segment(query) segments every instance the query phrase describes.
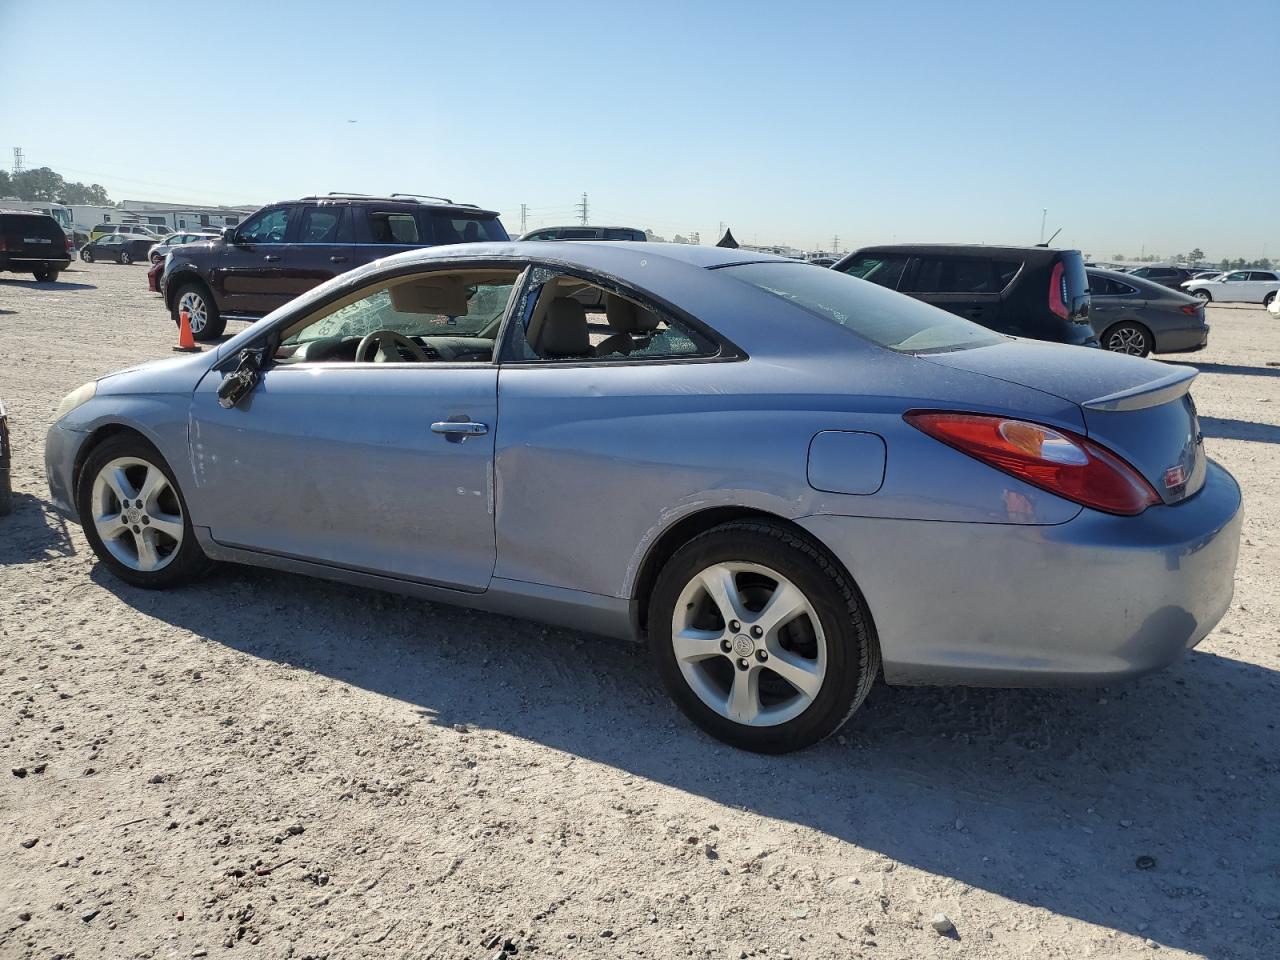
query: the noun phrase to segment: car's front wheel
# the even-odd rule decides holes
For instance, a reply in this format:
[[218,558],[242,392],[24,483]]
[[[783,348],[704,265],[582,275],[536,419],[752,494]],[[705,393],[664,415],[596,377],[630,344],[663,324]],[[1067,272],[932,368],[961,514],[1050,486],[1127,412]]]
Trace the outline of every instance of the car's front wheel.
[[1148,356],[1153,348],[1151,335],[1145,328],[1138,324],[1122,322],[1113,325],[1104,332],[1101,339],[1102,346],[1109,351],[1142,357]]
[[178,291],[173,301],[172,315],[175,324],[179,324],[183,310],[187,312],[194,339],[200,341],[216,340],[224,332],[226,320],[221,317],[216,305],[203,286],[197,283],[188,283]]
[[195,539],[186,504],[173,473],[157,449],[138,436],[124,434],[106,440],[90,453],[80,475],[77,504],[83,529],[94,552],[116,577],[143,588],[165,588],[188,580],[206,571],[210,563]]
[[652,657],[663,683],[679,707],[702,729],[733,746],[762,753],[779,753],[805,748],[837,731],[864,700],[879,669],[879,650],[868,610],[857,588],[821,548],[798,532],[776,523],[746,521],[724,524],[697,537],[675,553],[660,573],[648,609],[648,638]]
[[1205,289],[1198,289],[1193,291],[1192,295],[1204,302],[1207,303],[1212,301],[1212,297],[1209,291]]

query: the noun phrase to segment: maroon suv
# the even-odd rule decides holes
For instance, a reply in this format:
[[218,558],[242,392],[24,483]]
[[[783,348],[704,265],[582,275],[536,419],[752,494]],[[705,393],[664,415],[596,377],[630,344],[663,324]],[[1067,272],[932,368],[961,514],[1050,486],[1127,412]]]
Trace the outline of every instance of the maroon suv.
[[175,322],[186,309],[195,340],[212,340],[222,335],[227,319],[256,320],[305,291],[345,271],[407,249],[444,244],[509,240],[497,213],[442,198],[403,194],[381,197],[334,193],[264,206],[238,226],[225,228],[220,239],[181,245],[168,256],[160,286]]

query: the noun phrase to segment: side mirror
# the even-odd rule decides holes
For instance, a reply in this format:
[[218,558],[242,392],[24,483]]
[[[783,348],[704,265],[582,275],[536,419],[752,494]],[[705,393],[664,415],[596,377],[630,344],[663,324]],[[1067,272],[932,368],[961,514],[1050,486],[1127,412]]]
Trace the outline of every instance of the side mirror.
[[226,376],[218,388],[217,393],[219,405],[225,409],[230,409],[236,406],[240,400],[252,391],[260,379],[261,352],[254,350],[243,350],[240,355],[238,367]]
[[222,229],[221,234],[221,238],[228,243],[236,243],[236,227],[228,226]]

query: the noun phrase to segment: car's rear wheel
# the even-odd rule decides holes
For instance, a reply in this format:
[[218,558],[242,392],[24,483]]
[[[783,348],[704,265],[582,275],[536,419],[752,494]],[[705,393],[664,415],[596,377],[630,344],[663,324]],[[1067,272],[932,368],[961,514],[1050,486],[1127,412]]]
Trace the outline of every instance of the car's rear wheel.
[[1141,325],[1128,322],[1121,322],[1113,325],[1104,332],[1101,339],[1102,346],[1109,351],[1136,356],[1145,357],[1149,355],[1153,347],[1151,334]]
[[132,263],[133,259],[129,251],[124,250],[120,252],[119,261],[121,264],[128,265]]
[[131,584],[146,588],[162,588],[179,584],[204,572],[210,563],[195,539],[186,504],[173,473],[157,450],[138,436],[122,435],[106,440],[91,452],[81,472],[77,501],[82,526],[93,551],[114,575]]
[[202,342],[217,339],[225,329],[225,322],[205,288],[199,284],[189,283],[181,288],[174,298],[172,314],[175,324],[179,324],[182,311],[187,310],[193,338]]
[[1212,301],[1212,297],[1209,291],[1204,289],[1196,289],[1192,295],[1201,300],[1207,303]]
[[41,268],[33,271],[33,275],[38,282],[55,282],[60,274],[59,270],[48,268]]
[[80,257],[82,261],[90,263],[94,262],[94,257],[92,251],[86,247],[80,251]]
[[650,651],[662,681],[679,707],[703,730],[733,746],[764,753],[780,753],[804,748],[836,732],[864,700],[879,669],[879,651],[869,613],[859,591],[824,551],[803,535],[777,523],[744,521],[721,525],[695,538],[675,553],[660,573],[649,605],[648,628]]

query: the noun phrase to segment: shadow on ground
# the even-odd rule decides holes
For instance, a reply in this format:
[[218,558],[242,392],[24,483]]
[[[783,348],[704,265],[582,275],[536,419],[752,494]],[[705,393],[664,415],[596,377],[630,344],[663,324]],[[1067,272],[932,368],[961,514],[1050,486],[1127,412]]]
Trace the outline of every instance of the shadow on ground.
[[26,280],[17,280],[10,278],[0,279],[0,285],[15,286],[27,286],[42,290],[55,290],[53,291],[96,289],[96,286],[92,284],[63,281],[43,282],[32,279]]
[[[681,718],[657,684],[641,647],[525,622],[276,573],[226,566],[198,585],[170,594],[141,591],[117,583],[98,566],[93,579],[139,611],[258,658],[287,662],[407,703],[433,722],[493,728],[737,808],[808,827],[910,865],[1024,903],[1219,960],[1262,957],[1280,940],[1280,860],[1275,849],[1280,680],[1275,672],[1251,664],[1196,652],[1165,672],[1108,690],[1022,691],[878,687],[841,739],[786,757],[761,757],[734,751],[699,734]],[[1139,869],[1141,857],[1154,857],[1154,868]]]
[[1187,361],[1163,361],[1177,365],[1193,367],[1203,373],[1212,374],[1270,377],[1280,377],[1280,367],[1240,365],[1236,364],[1210,363],[1203,363]]
[[64,520],[47,502],[31,495],[15,492],[12,496],[12,509],[10,515],[0,516],[0,567],[48,560],[73,555],[75,551]]
[[1258,422],[1210,417],[1200,417],[1201,430],[1204,436],[1215,438],[1251,441],[1269,443],[1280,443],[1280,426]]

